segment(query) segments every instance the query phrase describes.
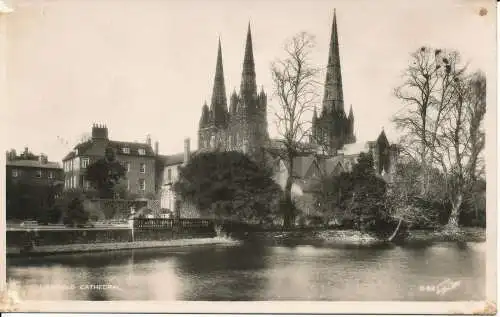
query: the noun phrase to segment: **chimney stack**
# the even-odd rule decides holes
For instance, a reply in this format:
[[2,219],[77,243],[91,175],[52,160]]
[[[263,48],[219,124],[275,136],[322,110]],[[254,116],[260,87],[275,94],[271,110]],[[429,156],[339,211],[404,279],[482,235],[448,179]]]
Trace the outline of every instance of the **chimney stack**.
[[151,145],[151,136],[148,134],[146,138],[146,142],[150,147]]
[[156,155],[159,155],[159,142],[157,141],[156,140],[154,150]]
[[187,165],[189,161],[190,157],[190,139],[188,138],[187,137],[184,141],[184,160],[183,165]]
[[47,164],[48,160],[47,156],[45,154],[41,153],[39,156],[39,163],[43,164]]
[[92,129],[92,138],[93,140],[98,139],[102,139],[107,140],[108,138],[108,129],[105,125],[101,124],[93,124]]

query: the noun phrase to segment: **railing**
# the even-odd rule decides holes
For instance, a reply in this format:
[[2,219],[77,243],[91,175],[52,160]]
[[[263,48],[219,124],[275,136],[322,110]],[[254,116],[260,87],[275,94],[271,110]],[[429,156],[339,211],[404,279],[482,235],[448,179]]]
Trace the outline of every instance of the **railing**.
[[134,228],[141,229],[162,229],[183,228],[209,228],[213,226],[213,221],[208,219],[179,219],[151,218],[138,218],[134,220]]

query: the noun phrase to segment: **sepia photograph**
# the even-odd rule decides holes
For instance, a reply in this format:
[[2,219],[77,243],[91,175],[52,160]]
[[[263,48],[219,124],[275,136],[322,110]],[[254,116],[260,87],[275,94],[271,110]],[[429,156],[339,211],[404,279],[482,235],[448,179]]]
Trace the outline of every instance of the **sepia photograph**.
[[254,0],[0,0],[0,35],[2,159],[2,266],[1,310],[6,311],[71,312],[316,313],[400,313],[496,314],[496,229],[497,75],[496,2],[487,0]]

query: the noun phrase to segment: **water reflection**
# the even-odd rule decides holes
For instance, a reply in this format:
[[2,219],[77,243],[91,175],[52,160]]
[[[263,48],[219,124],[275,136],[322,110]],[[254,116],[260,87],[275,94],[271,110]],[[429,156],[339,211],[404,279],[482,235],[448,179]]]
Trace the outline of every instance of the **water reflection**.
[[[385,246],[366,248],[346,248],[305,245],[285,246],[250,243],[237,246],[203,246],[181,249],[159,249],[71,255],[60,255],[41,258],[9,258],[7,272],[9,281],[18,282],[23,299],[52,300],[210,300],[374,300],[482,300],[485,295],[485,244],[463,244],[443,243],[424,246]],[[436,285],[447,279],[460,282],[458,287],[442,294],[431,291],[421,290],[423,286]]]

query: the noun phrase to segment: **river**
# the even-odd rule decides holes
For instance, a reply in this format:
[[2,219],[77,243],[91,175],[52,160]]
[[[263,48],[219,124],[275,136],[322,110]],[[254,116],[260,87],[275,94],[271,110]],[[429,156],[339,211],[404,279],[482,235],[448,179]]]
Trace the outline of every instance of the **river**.
[[231,300],[252,301],[265,300],[386,301],[390,300],[429,301],[485,300],[486,243],[440,243],[427,246],[337,247],[316,247],[305,245],[289,246],[245,243],[240,245],[225,246],[219,245],[191,247],[179,249],[159,249],[120,251],[25,258],[7,258],[7,278],[12,287],[20,287],[20,298],[31,300],[178,300],[227,301]]

